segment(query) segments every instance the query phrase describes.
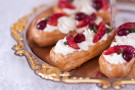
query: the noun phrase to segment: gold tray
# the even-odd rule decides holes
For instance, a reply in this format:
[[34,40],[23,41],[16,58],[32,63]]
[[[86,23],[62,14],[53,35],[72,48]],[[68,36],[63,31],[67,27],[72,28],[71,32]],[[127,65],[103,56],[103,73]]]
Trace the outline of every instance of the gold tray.
[[[32,20],[40,14],[47,9],[55,5],[48,6],[46,5],[41,5],[33,10],[33,12],[19,19],[16,23],[12,25],[11,30],[12,35],[15,40],[16,40],[18,44],[13,47],[13,50],[15,50],[15,54],[21,56],[25,55],[31,68],[35,73],[36,74],[42,77],[42,78],[54,81],[58,81],[68,83],[94,83],[98,85],[99,87],[104,88],[110,88],[112,87],[118,89],[125,86],[127,84],[135,84],[135,79],[132,78],[135,78],[135,64],[132,70],[132,73],[129,74],[127,78],[123,79],[109,79],[105,77],[105,76],[101,74],[100,77],[95,77],[96,75],[100,76],[98,74],[99,68],[98,61],[98,57],[95,58],[87,62],[78,68],[69,72],[63,71],[60,69],[49,64],[48,54],[49,54],[50,47],[42,48],[39,47],[33,42],[29,39],[27,34]],[[44,53],[47,55],[43,56],[43,54]]]

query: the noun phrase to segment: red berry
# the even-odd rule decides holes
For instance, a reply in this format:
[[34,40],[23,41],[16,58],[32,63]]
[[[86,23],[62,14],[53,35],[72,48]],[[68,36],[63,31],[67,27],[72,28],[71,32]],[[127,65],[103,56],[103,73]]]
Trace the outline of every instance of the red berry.
[[85,13],[81,12],[80,12],[76,14],[75,19],[79,21],[83,20],[87,15]]
[[129,34],[130,33],[130,29],[124,27],[124,28],[119,29],[118,33],[117,31],[118,36],[125,36]]
[[44,30],[45,26],[46,28],[47,22],[46,20],[41,20],[37,25],[37,29],[42,30]]
[[133,58],[133,56],[132,52],[128,51],[125,51],[122,55],[124,59],[128,62]]
[[68,46],[71,47],[75,49],[80,49],[76,42],[74,41],[74,37],[73,36],[69,34],[66,38]]
[[120,51],[126,52],[129,51],[135,56],[135,48],[129,45],[118,45],[120,46],[115,46],[110,48],[103,53],[105,55],[109,55],[114,53],[118,53]]
[[98,28],[97,24],[93,22],[89,24],[89,28],[91,29]]
[[83,34],[77,34],[74,38],[74,40],[76,43],[80,43],[84,41],[85,41],[85,35]]
[[65,15],[61,13],[56,13],[58,14],[53,14],[49,19],[48,24],[53,26],[57,26],[57,22],[58,24],[57,20],[61,17]]
[[94,0],[93,5],[94,8],[98,11],[102,8],[102,4],[100,0]]
[[122,28],[129,28],[127,29],[135,28],[135,23],[131,22],[127,22],[129,23],[125,23],[119,26],[118,29],[117,29],[115,34],[119,32],[118,31]]
[[58,7],[64,9],[62,8],[74,9],[76,8],[69,2],[67,1],[69,0],[60,0],[58,4]]
[[102,5],[102,9],[106,11],[106,9],[107,11],[109,7],[109,3],[108,0],[100,0],[100,1]]
[[80,22],[77,26],[77,28],[81,28],[88,25],[90,22],[94,22],[96,19],[96,14],[94,13],[89,16],[85,18],[81,21]]
[[93,43],[97,43],[105,34],[107,32],[106,27],[104,22],[101,22],[98,27],[97,33],[95,35],[93,41]]

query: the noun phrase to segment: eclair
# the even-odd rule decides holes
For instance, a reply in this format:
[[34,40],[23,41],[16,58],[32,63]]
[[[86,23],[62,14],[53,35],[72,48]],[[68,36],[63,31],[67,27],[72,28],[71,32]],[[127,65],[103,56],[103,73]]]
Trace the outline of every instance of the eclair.
[[89,14],[96,13],[96,15],[102,17],[105,22],[106,23],[110,23],[110,17],[109,4],[108,0],[59,0],[58,4],[54,7],[53,11],[55,12],[53,13],[64,13],[68,15],[76,14],[78,12],[82,12],[86,14]]
[[[56,44],[57,41],[63,38],[68,34],[70,33],[71,34],[77,33],[75,31],[76,28],[75,23],[76,23],[74,19],[74,18],[64,15],[66,14],[61,13],[49,14],[48,16],[49,10],[46,10],[46,11],[37,17],[32,23],[29,33],[29,34],[36,43],[41,47],[43,47],[48,46]],[[43,16],[42,14],[43,14],[45,15]]]
[[63,70],[68,71],[76,68],[83,64],[85,62],[96,56],[100,55],[104,50],[108,48],[112,41],[114,35],[112,29],[108,26],[102,21],[97,25],[94,24],[90,26],[92,27],[87,29],[86,28],[85,32],[74,35],[74,36],[70,34],[63,39],[59,40],[56,44],[57,45],[53,47],[50,52],[50,60],[51,64],[60,68]]
[[130,69],[131,71],[133,64],[134,66],[135,58],[135,38],[134,40],[135,36],[135,23],[129,22],[130,23],[126,23],[118,27],[118,28],[115,33],[116,35],[110,47],[110,48],[103,52],[99,59],[100,71],[105,75],[110,78],[121,78],[128,77],[126,76],[130,73]]

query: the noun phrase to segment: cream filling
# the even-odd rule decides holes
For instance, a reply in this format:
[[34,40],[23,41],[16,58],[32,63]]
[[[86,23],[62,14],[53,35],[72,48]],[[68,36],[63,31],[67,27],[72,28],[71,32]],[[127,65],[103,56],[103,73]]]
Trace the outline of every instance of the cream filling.
[[97,17],[96,21],[95,22],[97,25],[102,21],[104,20],[100,17]]
[[52,31],[58,30],[57,26],[54,26],[47,24],[46,28],[42,31],[47,32],[54,32]]
[[59,40],[56,45],[54,51],[55,53],[59,53],[65,55],[69,54],[75,51],[76,50],[72,48],[67,45],[64,44],[64,43],[66,40],[66,38],[62,39],[64,40]]
[[126,63],[126,62],[122,56],[122,54],[119,55],[116,53],[109,55],[103,55],[106,61],[107,61],[111,64],[121,64]]
[[92,6],[92,1],[90,0],[82,0],[81,4],[82,3],[81,5],[80,12],[84,12],[85,14],[89,15],[96,12],[96,11]]
[[63,33],[66,34],[67,34],[71,31],[74,31],[76,29],[76,25],[75,27],[76,23],[75,20],[73,18],[64,16],[65,17],[60,17],[62,18],[58,19],[58,30]]
[[64,16],[58,19],[58,25],[56,26],[54,26],[47,24],[47,27],[42,31],[47,32],[52,32],[56,30],[58,30],[64,34],[68,34],[70,31],[74,31],[76,29],[76,25],[75,27],[76,23],[75,21],[72,17],[68,17]]
[[135,36],[135,33],[131,33],[126,36],[117,36],[119,35],[115,36],[115,40],[117,41],[113,42],[112,41],[111,47],[118,45],[130,45],[134,47],[135,47],[135,38],[134,40]]
[[63,9],[64,12],[70,15],[74,14],[78,11],[75,9],[65,9],[67,8]]
[[86,26],[85,26],[81,28],[76,28],[76,32],[81,33],[85,31],[85,29],[88,29],[88,25]]
[[[76,51],[83,51],[81,50],[86,51],[90,50],[89,49],[89,46],[92,46],[96,44],[97,43],[93,43],[93,40],[95,33],[89,29],[86,29],[84,33],[82,33],[86,36],[85,37],[86,40],[80,43],[77,43],[77,45],[81,48],[79,50],[75,49],[72,48],[67,45],[64,45],[64,43],[66,40],[66,38],[62,40],[59,40],[56,45],[54,50],[56,54],[57,53],[60,53],[64,55],[66,55],[72,53]],[[107,34],[105,34],[101,40],[98,42],[104,41],[102,40],[107,40]]]

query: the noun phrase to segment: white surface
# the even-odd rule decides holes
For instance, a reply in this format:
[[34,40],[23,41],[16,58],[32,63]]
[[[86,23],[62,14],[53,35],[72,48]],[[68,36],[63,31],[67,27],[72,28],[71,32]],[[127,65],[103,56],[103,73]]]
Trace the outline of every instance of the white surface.
[[[52,0],[0,0],[0,90],[91,90],[97,90],[101,89],[95,86],[97,85],[83,84],[66,84],[58,82],[54,82],[47,80],[42,79],[38,76],[34,74],[34,73],[30,68],[25,58],[26,57],[19,57],[14,55],[14,51],[11,49],[12,47],[16,42],[12,39],[10,31],[10,26],[15,22],[21,17],[30,12],[32,9],[33,8],[44,2],[44,3]],[[132,86],[128,86],[128,90],[130,87]],[[133,90],[133,87],[132,88]]]

